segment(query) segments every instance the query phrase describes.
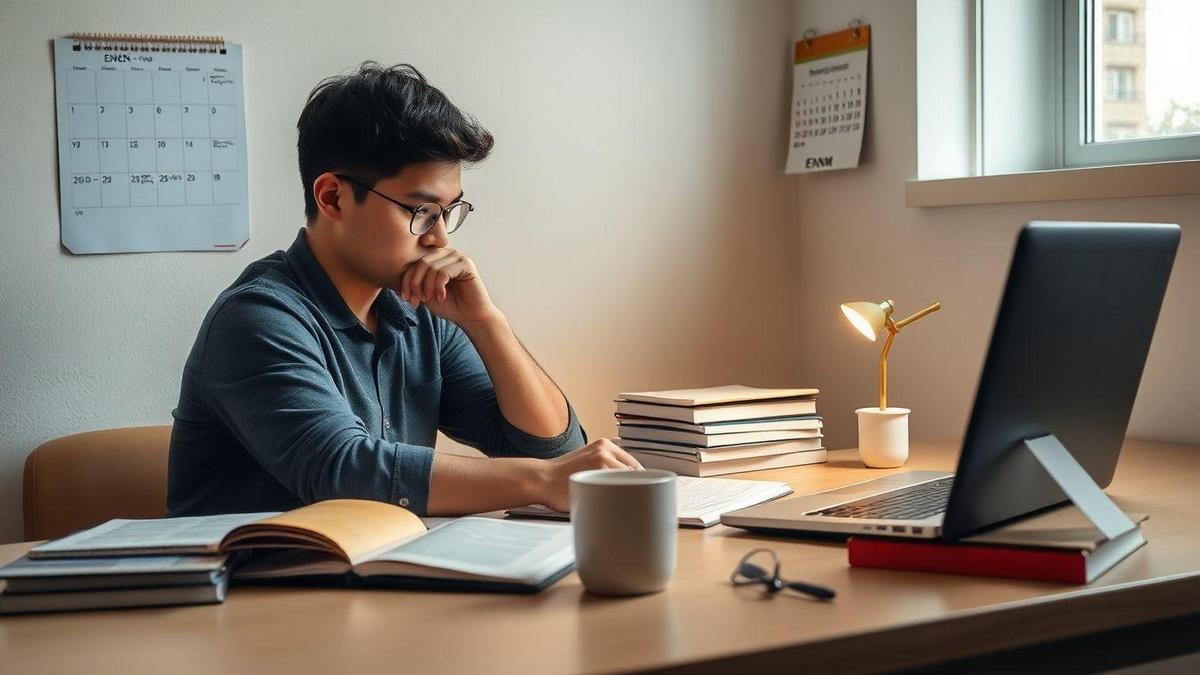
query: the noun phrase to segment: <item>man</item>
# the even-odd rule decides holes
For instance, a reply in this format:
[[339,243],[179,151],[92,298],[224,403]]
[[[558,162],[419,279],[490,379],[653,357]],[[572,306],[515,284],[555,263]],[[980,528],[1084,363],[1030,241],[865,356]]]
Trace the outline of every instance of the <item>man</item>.
[[[353,74],[324,80],[312,91],[298,121],[298,154],[308,222],[290,247],[250,264],[208,311],[185,366],[170,447],[167,505],[172,516],[288,509],[330,498],[365,498],[399,504],[419,514],[452,515],[538,503],[567,511],[569,474],[595,468],[641,468],[637,461],[605,438],[589,444],[572,409],[557,386],[519,343],[501,310],[492,303],[474,261],[448,245],[448,234],[461,226],[474,207],[462,199],[461,166],[486,159],[494,140],[410,65],[387,68],[368,61]],[[484,452],[488,459],[433,453],[437,429]]]

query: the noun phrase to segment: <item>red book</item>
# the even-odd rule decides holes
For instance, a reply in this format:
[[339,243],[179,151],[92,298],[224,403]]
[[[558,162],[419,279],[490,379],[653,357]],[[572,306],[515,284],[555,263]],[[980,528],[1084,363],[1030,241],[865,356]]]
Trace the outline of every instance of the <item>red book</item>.
[[[847,542],[850,566],[1050,581],[1077,584],[1088,584],[1146,542],[1139,527],[1109,540],[1088,524],[1072,506],[1046,514],[1041,514],[1012,525],[955,542],[853,537]],[[1130,515],[1136,524],[1147,516]]]

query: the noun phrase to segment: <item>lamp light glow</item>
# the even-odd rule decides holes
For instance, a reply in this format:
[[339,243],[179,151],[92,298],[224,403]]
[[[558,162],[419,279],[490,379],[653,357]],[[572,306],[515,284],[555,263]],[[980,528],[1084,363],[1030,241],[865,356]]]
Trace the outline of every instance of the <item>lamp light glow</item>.
[[842,304],[841,310],[854,327],[872,342],[876,341],[880,333],[884,330],[888,318],[895,309],[890,301],[875,303],[860,301]]
[[878,303],[859,301],[841,304],[841,310],[852,325],[869,340],[875,342],[880,334],[886,329],[888,334],[880,358],[880,410],[887,409],[887,358],[893,340],[903,327],[941,308],[940,303],[936,302],[914,314],[899,321],[893,321],[892,317],[895,307],[890,299]]

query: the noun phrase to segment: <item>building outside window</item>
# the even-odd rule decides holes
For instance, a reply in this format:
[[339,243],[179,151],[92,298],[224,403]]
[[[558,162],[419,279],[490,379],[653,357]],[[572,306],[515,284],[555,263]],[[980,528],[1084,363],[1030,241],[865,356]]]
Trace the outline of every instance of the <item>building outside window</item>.
[[1109,101],[1134,101],[1136,97],[1135,92],[1135,69],[1128,67],[1110,67],[1105,69],[1105,99]]
[[1114,43],[1129,44],[1135,42],[1135,15],[1133,11],[1124,10],[1106,11],[1106,41]]

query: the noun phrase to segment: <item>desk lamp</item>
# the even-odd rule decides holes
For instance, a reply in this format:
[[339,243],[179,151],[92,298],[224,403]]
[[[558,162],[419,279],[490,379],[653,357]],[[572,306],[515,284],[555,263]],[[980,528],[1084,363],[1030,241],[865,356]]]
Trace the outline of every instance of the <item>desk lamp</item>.
[[840,309],[853,326],[873,343],[885,329],[888,333],[880,358],[880,398],[878,407],[858,408],[859,446],[860,455],[867,466],[878,468],[890,468],[900,466],[908,459],[908,421],[909,409],[896,407],[889,408],[887,404],[887,357],[895,337],[904,327],[941,308],[940,303],[936,302],[908,317],[898,321],[892,319],[895,308],[891,299],[876,303],[861,301],[842,304]]

